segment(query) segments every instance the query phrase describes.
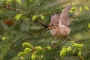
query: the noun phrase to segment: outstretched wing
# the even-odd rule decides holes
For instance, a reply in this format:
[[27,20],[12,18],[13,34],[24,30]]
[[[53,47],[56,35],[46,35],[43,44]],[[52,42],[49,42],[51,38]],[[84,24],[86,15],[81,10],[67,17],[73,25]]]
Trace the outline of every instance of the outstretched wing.
[[68,27],[70,23],[69,18],[68,20],[69,12],[72,6],[70,5],[66,7],[62,12],[59,19],[59,26],[62,25],[67,26]]
[[59,17],[60,19],[59,15],[55,14],[52,16],[51,15],[51,20],[49,26],[51,24],[55,24],[59,23]]

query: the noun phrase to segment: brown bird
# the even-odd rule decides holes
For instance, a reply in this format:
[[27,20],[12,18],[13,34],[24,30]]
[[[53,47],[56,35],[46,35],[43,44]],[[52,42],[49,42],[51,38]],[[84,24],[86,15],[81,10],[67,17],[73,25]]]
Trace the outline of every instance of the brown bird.
[[56,38],[60,38],[64,37],[67,38],[67,37],[70,33],[70,27],[69,29],[70,22],[68,16],[69,18],[69,12],[72,6],[70,5],[68,6],[64,9],[60,15],[60,16],[56,14],[54,14],[51,18],[51,20],[49,24],[48,29],[50,29],[51,34]]

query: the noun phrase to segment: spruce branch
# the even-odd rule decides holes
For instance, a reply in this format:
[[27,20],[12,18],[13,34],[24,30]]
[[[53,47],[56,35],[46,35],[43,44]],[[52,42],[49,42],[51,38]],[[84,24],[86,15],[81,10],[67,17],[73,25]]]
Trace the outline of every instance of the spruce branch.
[[9,10],[13,10],[18,12],[22,12],[22,10],[15,8],[8,6],[6,6],[0,5],[0,8],[8,9]]
[[46,28],[48,27],[48,26],[41,22],[42,21],[36,20],[34,21],[39,23]]
[[81,60],[83,60],[85,59],[81,56],[79,56],[77,57]]

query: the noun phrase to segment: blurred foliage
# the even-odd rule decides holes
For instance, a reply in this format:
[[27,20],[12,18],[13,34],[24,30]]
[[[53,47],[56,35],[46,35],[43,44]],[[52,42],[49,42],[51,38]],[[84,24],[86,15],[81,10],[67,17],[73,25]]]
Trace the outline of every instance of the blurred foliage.
[[[0,0],[0,60],[85,60],[90,60],[90,33],[90,12],[88,6],[85,5],[81,3],[73,4],[71,2],[71,0],[66,1],[58,0]],[[65,41],[63,45],[62,43],[64,39],[65,38],[60,38],[58,42],[54,45],[51,45],[51,41],[55,40],[54,39],[54,38],[49,32],[43,25],[44,23],[47,26],[50,20],[51,16],[52,15],[56,13],[56,14],[60,14],[62,11],[67,5],[67,4],[71,4],[73,5],[72,9],[70,11],[70,15],[69,17],[71,22],[70,26],[71,30],[71,32],[69,36],[69,37],[73,38],[71,39],[77,42],[69,41]]]

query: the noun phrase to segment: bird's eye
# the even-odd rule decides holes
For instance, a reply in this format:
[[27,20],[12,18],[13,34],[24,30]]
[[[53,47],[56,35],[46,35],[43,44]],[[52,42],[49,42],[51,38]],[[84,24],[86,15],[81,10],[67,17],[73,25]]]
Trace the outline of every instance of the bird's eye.
[[54,26],[53,24],[52,26]]

